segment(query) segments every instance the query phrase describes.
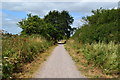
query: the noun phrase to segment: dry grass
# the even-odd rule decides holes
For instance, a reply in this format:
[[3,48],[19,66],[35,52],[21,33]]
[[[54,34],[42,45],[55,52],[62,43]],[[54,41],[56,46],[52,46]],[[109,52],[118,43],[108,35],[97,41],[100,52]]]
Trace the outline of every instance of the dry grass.
[[23,70],[27,70],[22,67],[25,65],[31,63],[35,60],[37,56],[41,54],[45,51],[51,46],[53,45],[53,42],[52,41],[48,41],[44,38],[39,35],[30,35],[32,36],[25,35],[21,36],[15,35],[9,35],[11,36],[6,35],[4,37],[3,35],[2,44],[2,59],[3,67],[2,65],[3,69],[2,71],[3,73],[3,79],[9,79],[14,77],[13,74],[20,74],[18,73],[25,71]]
[[16,74],[15,72],[14,76],[17,78],[32,78],[37,69],[41,67],[42,63],[47,60],[47,58],[56,46],[55,45],[51,47],[48,49],[48,50],[41,54],[37,55],[35,60],[30,63],[25,64],[23,68],[23,72],[19,73]]
[[76,62],[76,67],[77,65],[78,70],[80,70],[82,74],[89,78],[110,78],[117,77],[117,75],[111,75],[103,73],[103,70],[99,67],[94,65],[94,63],[88,63],[87,59],[85,58],[84,54],[82,54],[78,46],[79,45],[83,45],[81,44],[74,44],[75,41],[73,40],[69,40],[65,46],[67,50],[71,56],[74,61]]

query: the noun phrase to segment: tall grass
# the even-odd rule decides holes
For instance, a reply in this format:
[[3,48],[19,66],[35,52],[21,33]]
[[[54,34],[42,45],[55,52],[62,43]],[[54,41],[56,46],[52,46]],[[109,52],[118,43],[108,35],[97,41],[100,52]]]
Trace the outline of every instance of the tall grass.
[[[112,76],[113,74],[115,75],[119,75],[120,73],[120,54],[119,52],[120,44],[117,43],[116,45],[114,42],[109,42],[108,44],[103,42],[93,43],[92,44],[86,43],[87,44],[80,43],[74,40],[70,40],[67,42],[67,46],[69,46],[76,51],[76,52],[77,53],[72,55],[77,58],[78,54],[82,54],[85,58],[87,60],[87,64],[91,64],[97,67],[101,68],[102,72],[107,75],[108,74]],[[79,61],[80,61],[80,60],[78,57]]]
[[50,46],[54,43],[52,42],[49,41],[49,42],[42,37],[38,35],[26,36],[17,36],[11,35],[13,36],[3,36],[2,45],[2,52],[3,68],[3,78],[11,78],[13,77],[12,74],[17,72],[21,72],[22,70],[22,68],[23,64],[33,61],[35,57],[36,59],[37,55],[43,52]]
[[118,51],[118,47],[120,47],[120,44],[116,44],[113,42],[111,42],[107,44],[103,42],[102,43],[98,42],[100,43],[93,43],[90,45],[91,44],[86,44],[81,48],[81,52],[83,53],[89,64],[92,63],[94,63],[95,66],[98,66],[103,69],[103,72],[107,74],[118,73],[119,73],[120,69],[119,64],[120,66],[120,56]]

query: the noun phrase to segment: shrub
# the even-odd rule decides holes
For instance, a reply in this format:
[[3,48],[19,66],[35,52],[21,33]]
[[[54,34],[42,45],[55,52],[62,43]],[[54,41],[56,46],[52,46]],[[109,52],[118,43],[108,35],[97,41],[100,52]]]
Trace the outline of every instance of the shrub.
[[40,52],[44,52],[47,48],[53,44],[52,40],[51,42],[46,40],[42,37],[38,35],[34,35],[28,36],[25,35],[21,36],[16,36],[12,35],[14,36],[3,36],[2,45],[2,53],[3,57],[2,55],[3,63],[3,78],[7,78],[5,79],[12,77],[13,77],[12,74],[18,72],[22,71],[22,65],[29,62],[33,61],[36,55],[42,53]]

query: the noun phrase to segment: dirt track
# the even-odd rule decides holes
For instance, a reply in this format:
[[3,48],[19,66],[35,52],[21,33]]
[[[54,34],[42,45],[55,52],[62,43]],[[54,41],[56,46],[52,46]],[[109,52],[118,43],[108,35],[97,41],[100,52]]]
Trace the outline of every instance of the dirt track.
[[75,64],[72,59],[69,55],[65,49],[63,44],[59,44],[54,50],[52,53],[51,57],[50,55],[49,57],[45,63],[43,63],[42,68],[38,69],[38,70],[35,74],[34,78],[84,78],[77,69],[75,65]]

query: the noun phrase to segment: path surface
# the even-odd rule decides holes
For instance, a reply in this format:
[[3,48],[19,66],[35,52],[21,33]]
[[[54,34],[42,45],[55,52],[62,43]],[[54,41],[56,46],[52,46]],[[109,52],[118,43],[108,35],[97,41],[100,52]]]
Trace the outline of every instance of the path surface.
[[59,44],[54,50],[52,53],[51,57],[50,55],[49,57],[45,63],[43,64],[42,68],[41,68],[36,72],[35,77],[36,78],[84,78],[77,69],[75,65],[75,64],[72,59],[69,55],[65,49],[63,44]]

